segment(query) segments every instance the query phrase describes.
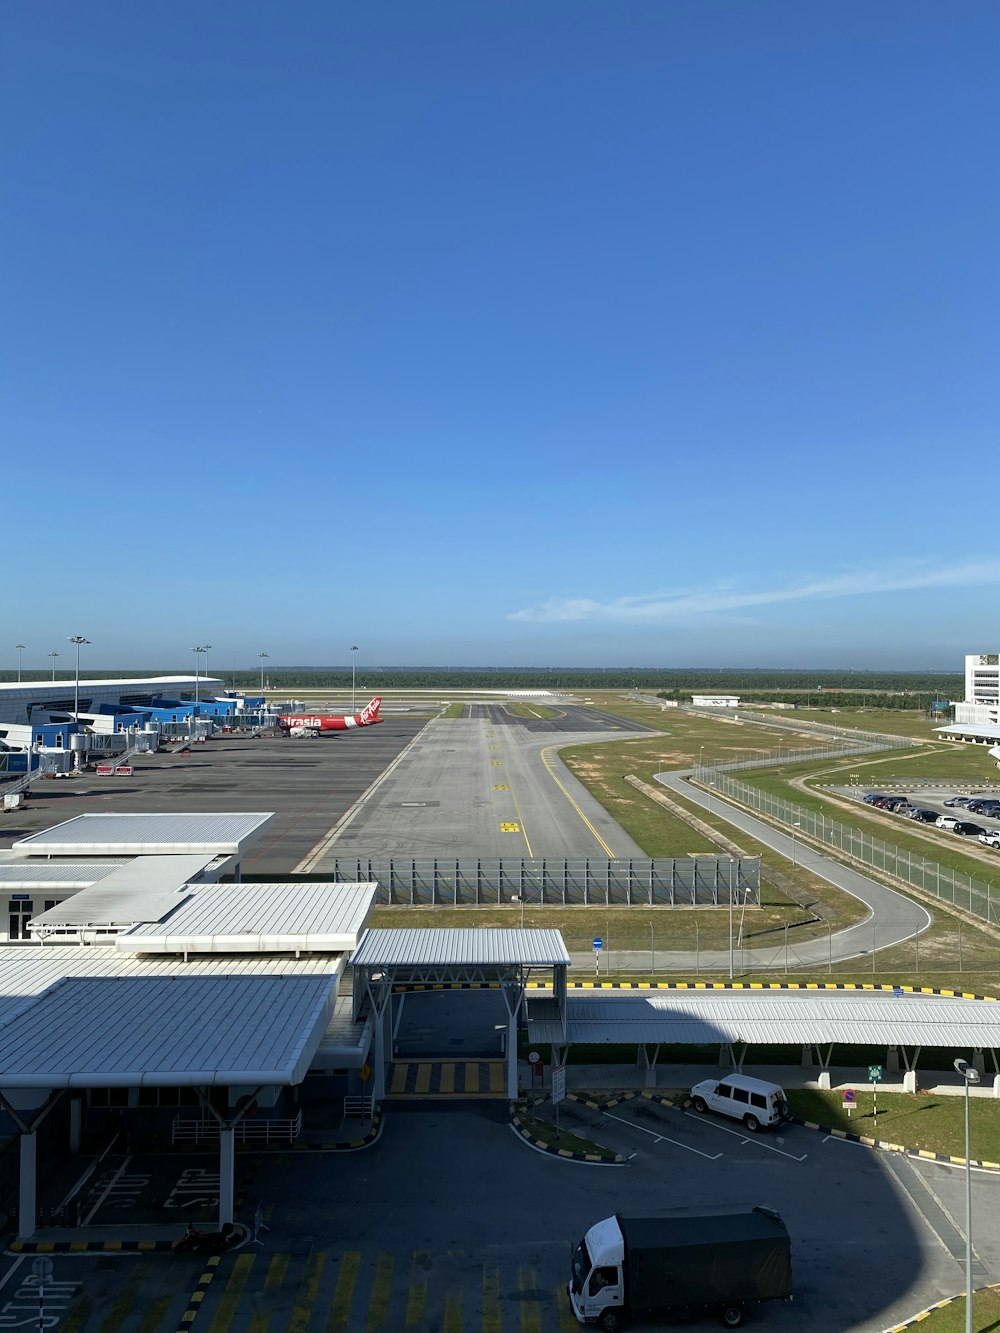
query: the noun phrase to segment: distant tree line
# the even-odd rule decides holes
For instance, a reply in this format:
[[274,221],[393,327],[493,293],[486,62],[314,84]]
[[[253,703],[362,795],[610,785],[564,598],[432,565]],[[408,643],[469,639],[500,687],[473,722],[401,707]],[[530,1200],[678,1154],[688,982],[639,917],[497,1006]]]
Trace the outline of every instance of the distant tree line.
[[[859,693],[871,707],[921,707],[932,698],[957,698],[964,694],[964,677],[960,673],[831,671],[784,671],[775,669],[649,668],[380,668],[357,665],[358,689],[477,689],[545,688],[563,690],[628,689],[680,698],[695,692],[735,693],[748,700],[764,700],[779,692],[783,701],[848,707],[857,706]],[[352,668],[280,667],[266,663],[265,679],[275,691],[315,688],[350,689]],[[260,668],[233,671],[216,662],[210,662],[210,674],[237,688],[251,690],[260,687]],[[176,667],[136,670],[108,669],[81,671],[81,679],[181,674]],[[74,678],[73,671],[59,670],[56,678],[63,683]],[[0,672],[0,682],[15,682],[17,672]],[[49,678],[25,669],[23,680]],[[842,698],[833,692],[844,691]]]

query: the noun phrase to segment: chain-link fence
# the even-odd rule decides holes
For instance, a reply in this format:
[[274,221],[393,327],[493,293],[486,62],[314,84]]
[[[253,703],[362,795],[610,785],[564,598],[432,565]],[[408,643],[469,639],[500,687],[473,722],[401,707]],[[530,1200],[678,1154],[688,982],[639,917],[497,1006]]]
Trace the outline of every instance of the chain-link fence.
[[323,878],[339,882],[378,881],[377,904],[464,906],[507,904],[577,906],[714,906],[759,900],[760,857],[705,856],[670,858],[577,858],[444,858],[422,859],[399,857],[383,859],[339,858],[322,866]]
[[865,864],[903,881],[922,891],[965,910],[989,923],[1000,924],[1000,895],[990,882],[939,864],[910,849],[897,846],[859,828],[844,824],[821,812],[797,805],[783,798],[734,778],[725,770],[728,766],[695,769],[695,779],[707,788],[761,813],[776,822],[811,837],[824,846],[838,850]]

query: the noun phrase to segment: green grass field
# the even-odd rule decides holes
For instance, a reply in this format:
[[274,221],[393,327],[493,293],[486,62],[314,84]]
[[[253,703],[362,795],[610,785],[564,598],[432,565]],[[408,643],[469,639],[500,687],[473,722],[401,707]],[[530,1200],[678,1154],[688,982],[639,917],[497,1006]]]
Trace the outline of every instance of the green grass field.
[[[856,1092],[856,1109],[848,1117],[841,1092],[806,1089],[787,1089],[788,1100],[794,1114],[803,1119],[829,1127],[907,1147],[964,1158],[964,1097],[881,1092],[877,1096],[878,1115],[874,1114],[873,1094],[862,1089]],[[975,1097],[970,1103],[970,1155],[974,1160],[1000,1162],[1000,1103],[988,1097]]]

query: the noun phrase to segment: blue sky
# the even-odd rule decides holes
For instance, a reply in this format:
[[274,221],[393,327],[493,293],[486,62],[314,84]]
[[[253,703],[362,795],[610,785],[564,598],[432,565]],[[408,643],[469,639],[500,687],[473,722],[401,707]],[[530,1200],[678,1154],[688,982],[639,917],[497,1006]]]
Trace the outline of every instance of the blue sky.
[[699,0],[302,3],[22,3],[7,8],[0,57],[0,340],[6,550],[0,659],[45,667],[69,634],[86,633],[93,666],[190,665],[190,646],[210,641],[218,661],[341,664],[358,643],[367,664],[837,665],[959,668],[963,652],[996,650],[999,567],[990,502],[997,423],[998,8],[915,0],[817,5]]

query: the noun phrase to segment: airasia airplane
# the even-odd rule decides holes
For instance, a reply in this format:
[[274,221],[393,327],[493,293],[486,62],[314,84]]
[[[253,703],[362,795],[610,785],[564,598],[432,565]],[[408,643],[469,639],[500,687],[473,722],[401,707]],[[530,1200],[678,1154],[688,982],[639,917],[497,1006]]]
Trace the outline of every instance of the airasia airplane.
[[307,736],[373,725],[383,721],[378,714],[382,700],[377,696],[359,714],[349,715],[326,715],[300,714],[280,715],[277,719],[277,726],[280,731],[290,736]]

